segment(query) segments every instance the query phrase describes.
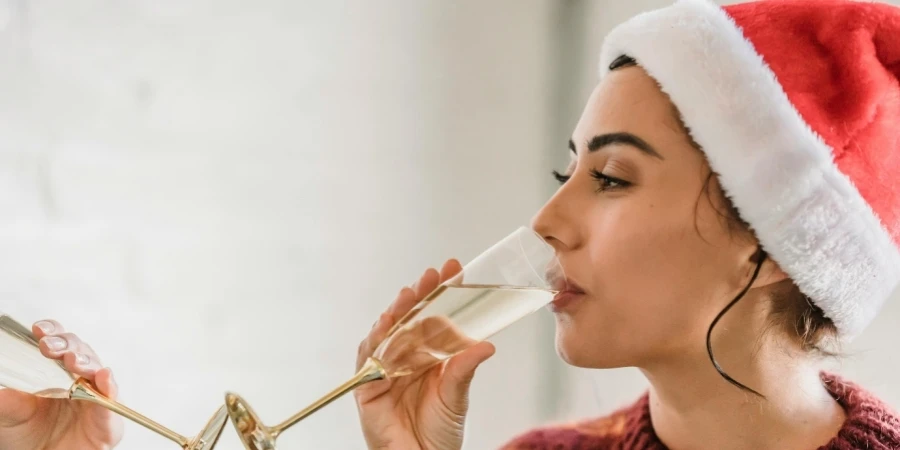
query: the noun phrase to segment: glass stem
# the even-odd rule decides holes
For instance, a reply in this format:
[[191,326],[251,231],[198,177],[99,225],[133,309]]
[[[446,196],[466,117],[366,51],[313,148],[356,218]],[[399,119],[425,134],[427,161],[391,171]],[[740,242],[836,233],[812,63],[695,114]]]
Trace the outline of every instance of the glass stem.
[[99,405],[169,439],[185,448],[190,444],[189,439],[184,437],[127,407],[106,397],[95,390],[87,380],[83,379],[78,379],[69,390],[71,399],[86,401]]
[[347,393],[352,391],[362,385],[373,381],[386,379],[387,375],[381,363],[377,360],[373,358],[369,358],[361,368],[352,378],[337,388],[324,396],[306,408],[279,424],[269,428],[271,435],[275,437],[308,416],[319,410]]

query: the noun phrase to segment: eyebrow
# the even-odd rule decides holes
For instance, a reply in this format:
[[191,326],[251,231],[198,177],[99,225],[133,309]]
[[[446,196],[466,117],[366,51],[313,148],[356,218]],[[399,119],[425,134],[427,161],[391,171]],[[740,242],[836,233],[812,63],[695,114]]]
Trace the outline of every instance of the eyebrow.
[[[630,146],[648,155],[661,160],[666,159],[650,145],[642,139],[630,133],[624,132],[611,133],[598,135],[588,141],[587,146],[589,152],[595,152],[607,146],[619,144]],[[572,152],[577,154],[576,147],[574,141],[570,139],[568,143],[568,147]]]

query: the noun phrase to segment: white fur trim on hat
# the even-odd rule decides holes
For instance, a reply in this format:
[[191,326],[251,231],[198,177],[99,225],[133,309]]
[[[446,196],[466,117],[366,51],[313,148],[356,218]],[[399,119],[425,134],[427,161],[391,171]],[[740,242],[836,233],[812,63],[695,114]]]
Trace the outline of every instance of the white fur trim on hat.
[[835,324],[843,338],[851,339],[868,325],[900,282],[900,253],[882,223],[848,178],[833,161],[831,148],[805,123],[768,66],[726,12],[706,0],[682,0],[669,7],[640,15],[614,29],[604,41],[600,64],[601,76],[607,75],[611,61],[624,54],[634,58],[657,82],[678,108],[697,143],[703,148],[714,171],[718,173],[724,190],[754,230],[765,250]]

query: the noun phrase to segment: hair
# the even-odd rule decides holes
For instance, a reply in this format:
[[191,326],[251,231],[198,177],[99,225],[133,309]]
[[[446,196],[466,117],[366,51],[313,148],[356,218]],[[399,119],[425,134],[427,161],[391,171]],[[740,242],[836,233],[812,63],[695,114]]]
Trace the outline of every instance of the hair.
[[[820,356],[835,356],[836,352],[831,350],[833,344],[837,343],[838,331],[832,320],[826,317],[822,309],[818,307],[810,297],[804,294],[792,280],[788,279],[774,284],[768,290],[770,305],[769,328],[780,331],[796,342],[803,351]],[[700,195],[705,195],[732,235],[736,234],[755,237],[752,227],[744,220],[730,198],[725,193],[718,181],[718,175],[710,168]],[[708,328],[706,338],[707,351],[711,362],[717,371],[725,380],[743,390],[764,398],[763,395],[731,378],[720,366],[713,353],[711,343],[712,332],[718,322],[746,293],[755,281],[768,254],[759,246],[755,259],[756,266],[754,272],[745,288],[718,314]],[[694,140],[690,128],[686,125],[678,108],[672,103],[673,113],[694,148],[703,153],[702,147]],[[636,59],[626,55],[621,55],[608,66],[610,71],[625,67],[638,66]]]

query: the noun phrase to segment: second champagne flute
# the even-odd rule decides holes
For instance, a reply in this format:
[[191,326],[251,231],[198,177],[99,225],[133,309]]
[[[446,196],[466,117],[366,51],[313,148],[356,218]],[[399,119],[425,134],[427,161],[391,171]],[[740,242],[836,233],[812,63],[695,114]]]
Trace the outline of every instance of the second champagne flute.
[[[108,398],[97,392],[87,380],[75,377],[58,361],[45,358],[40,352],[39,343],[31,331],[8,315],[0,313],[0,386],[41,397],[85,401],[99,405],[145,427],[154,432],[180,445],[183,450],[213,450],[228,419],[224,405],[220,407],[199,433],[193,437],[185,437],[121,404]],[[163,383],[147,387],[152,389],[161,387]]]

